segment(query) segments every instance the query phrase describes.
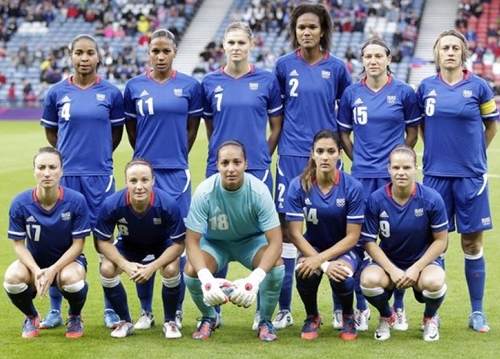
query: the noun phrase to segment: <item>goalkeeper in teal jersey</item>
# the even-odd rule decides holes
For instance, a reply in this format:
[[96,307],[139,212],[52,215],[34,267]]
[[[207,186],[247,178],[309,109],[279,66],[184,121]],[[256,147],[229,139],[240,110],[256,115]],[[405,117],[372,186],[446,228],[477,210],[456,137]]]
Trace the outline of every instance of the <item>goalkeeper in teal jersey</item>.
[[[271,321],[271,317],[277,304],[284,276],[284,266],[281,258],[282,236],[279,219],[272,198],[266,185],[254,176],[244,172],[247,167],[246,153],[243,145],[236,141],[226,141],[217,150],[217,168],[219,172],[202,182],[195,191],[186,222],[186,246],[188,262],[185,268],[185,283],[196,305],[203,315],[194,335],[193,339],[209,339],[216,327],[216,314],[213,306],[223,304],[229,301],[239,306],[247,308],[253,303],[260,288],[260,305],[259,340],[264,341],[273,341],[277,339],[276,333]],[[233,282],[234,290],[229,296],[222,291],[220,282],[212,275],[232,261],[237,261],[252,271],[249,276]]]

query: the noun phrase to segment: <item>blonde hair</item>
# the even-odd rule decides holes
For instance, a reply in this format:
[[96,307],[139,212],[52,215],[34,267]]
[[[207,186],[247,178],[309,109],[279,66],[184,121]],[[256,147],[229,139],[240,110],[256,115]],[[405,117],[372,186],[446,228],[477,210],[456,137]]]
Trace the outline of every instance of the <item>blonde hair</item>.
[[463,67],[467,61],[468,51],[468,44],[467,40],[463,35],[463,34],[458,31],[454,29],[449,29],[451,30],[446,30],[440,33],[436,39],[433,47],[434,57],[437,69],[440,70],[439,65],[440,61],[439,50],[441,39],[446,36],[454,36],[460,40],[461,50],[462,50],[461,61]]

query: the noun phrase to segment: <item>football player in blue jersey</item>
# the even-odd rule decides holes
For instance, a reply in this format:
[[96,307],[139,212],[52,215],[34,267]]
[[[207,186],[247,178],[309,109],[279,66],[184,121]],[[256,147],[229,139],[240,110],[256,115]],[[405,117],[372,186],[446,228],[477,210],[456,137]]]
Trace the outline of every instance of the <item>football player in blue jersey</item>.
[[[278,301],[284,274],[284,267],[281,259],[282,239],[279,219],[270,193],[267,187],[261,180],[246,172],[247,162],[244,146],[239,141],[230,140],[221,144],[217,152],[217,165],[219,172],[205,180],[195,190],[186,223],[186,249],[188,260],[185,269],[185,281],[194,302],[201,313],[201,318],[196,331],[193,335],[194,339],[209,339],[216,327],[216,314],[214,306],[220,305],[230,300],[234,304],[247,308],[252,304],[260,290],[260,321],[258,327],[258,336],[261,341],[269,342],[277,339],[276,332],[271,322],[271,318]],[[221,289],[218,280],[212,275],[231,261],[237,261],[253,272],[247,277],[233,281],[234,291],[228,296]]]
[[69,304],[66,338],[79,338],[83,336],[81,312],[86,300],[88,289],[86,280],[87,262],[83,253],[85,238],[90,235],[90,228],[87,203],[82,194],[60,185],[60,181],[63,171],[61,154],[54,147],[42,147],[33,159],[33,171],[37,184],[35,188],[22,192],[13,199],[10,207],[8,236],[12,241],[17,258],[6,270],[3,286],[8,296],[16,307],[26,315],[22,333],[23,338],[38,338],[40,318],[32,300],[37,293],[41,298],[45,297],[50,287],[57,287]]
[[370,195],[366,204],[365,219],[361,235],[361,240],[372,261],[361,273],[361,288],[366,298],[380,313],[379,324],[374,335],[375,340],[388,340],[391,335],[390,330],[396,315],[389,303],[394,288],[405,289],[412,288],[418,301],[425,304],[423,316],[424,330],[423,337],[424,341],[434,341],[439,339],[439,327],[437,311],[444,299],[446,288],[444,266],[442,255],[448,246],[447,230],[448,222],[444,202],[438,192],[414,181],[417,171],[417,156],[412,148],[403,145],[397,147],[391,152],[388,168],[392,182],[380,188]]
[[[123,285],[120,280],[120,274],[125,272],[130,280],[141,283],[146,283],[157,270],[161,271],[162,291],[162,299],[164,311],[164,321],[163,330],[167,339],[180,338],[182,335],[175,321],[176,310],[181,290],[181,275],[179,267],[180,257],[184,249],[185,228],[179,205],[173,197],[160,189],[153,187],[155,179],[152,166],[147,160],[138,158],[131,161],[125,167],[126,187],[106,199],[101,208],[95,230],[97,248],[104,256],[101,266],[101,283],[112,306],[121,319],[120,323],[110,335],[115,338],[123,338],[133,333],[134,329],[127,302],[127,296]],[[146,264],[139,263],[147,254],[153,254],[154,260]],[[116,226],[118,232],[117,241],[113,244],[113,233]]]
[[493,91],[487,82],[464,68],[468,52],[468,43],[464,36],[456,30],[446,30],[439,35],[434,44],[434,57],[439,70],[437,74],[423,80],[417,89],[417,97],[424,120],[422,124],[422,135],[424,142],[423,169],[424,177],[422,183],[437,190],[443,198],[446,205],[449,222],[448,231],[455,231],[455,221],[461,240],[461,245],[465,259],[465,275],[470,297],[471,309],[468,325],[476,332],[485,333],[490,331],[483,309],[483,302],[485,282],[485,260],[483,254],[483,232],[492,228],[492,222],[489,203],[486,150],[496,134],[499,115],[495,102]]
[[[44,128],[48,142],[63,154],[64,175],[61,180],[62,185],[76,190],[84,195],[88,203],[90,223],[92,230],[95,225],[100,205],[104,199],[115,191],[112,152],[119,144],[122,137],[124,120],[123,97],[121,91],[114,85],[97,75],[97,70],[102,63],[97,42],[92,36],[85,34],[76,37],[71,43],[70,50],[74,73],[66,79],[52,86],[45,98],[41,123]],[[51,311],[40,323],[40,328],[52,328],[63,323],[60,315],[61,301],[61,294],[52,286],[50,291],[51,303]],[[115,327],[120,320],[105,301],[106,309],[104,313],[105,324],[109,327]]]
[[[207,178],[217,172],[216,161],[218,148],[225,140],[234,139],[239,141],[246,147],[248,164],[246,172],[252,174],[263,181],[272,193],[273,189],[273,182],[270,167],[272,161],[271,157],[275,151],[282,126],[282,115],[283,109],[281,95],[278,82],[273,73],[260,69],[249,63],[249,55],[254,45],[252,31],[247,24],[240,22],[232,22],[226,28],[223,39],[223,45],[227,60],[227,64],[220,69],[207,75],[202,81],[204,105],[203,115],[209,141],[209,149],[206,173]],[[252,328],[257,331],[259,320],[259,304],[257,308]],[[227,267],[218,272],[219,277],[224,277]],[[267,134],[268,123],[271,131]]]
[[290,17],[291,52],[279,58],[274,71],[278,79],[284,104],[284,114],[283,125],[278,144],[278,156],[276,176],[275,201],[282,225],[284,244],[282,255],[285,263],[285,278],[279,304],[280,311],[273,323],[276,328],[284,328],[292,323],[291,304],[296,249],[291,242],[285,219],[284,200],[290,181],[301,173],[306,166],[310,155],[310,146],[316,133],[323,129],[338,130],[335,111],[336,103],[341,97],[344,91],[352,82],[350,74],[343,60],[330,54],[333,25],[329,12],[322,4],[303,3],[294,8]]
[[[387,158],[394,147],[405,144],[413,148],[418,140],[418,125],[421,119],[415,92],[412,87],[392,76],[390,68],[391,54],[387,45],[382,39],[375,37],[365,42],[361,49],[361,55],[364,77],[358,82],[348,87],[341,98],[337,120],[344,150],[347,155],[352,161],[351,174],[363,184],[366,198],[378,188],[390,182],[390,176],[387,170]],[[403,302],[404,291],[396,289],[394,293],[394,308],[397,316],[392,328],[399,330],[407,330],[408,326]],[[357,318],[358,330],[367,330],[370,310],[366,305],[366,301],[362,299],[358,305]],[[354,136],[351,140],[351,131]],[[360,308],[360,304],[365,306]]]
[[[151,70],[132,79],[127,83],[124,93],[126,128],[129,141],[134,151],[134,158],[148,158],[155,172],[155,186],[170,194],[180,205],[183,218],[187,217],[191,196],[191,177],[188,165],[188,154],[196,138],[202,110],[201,85],[197,80],[187,75],[180,73],[173,68],[173,62],[177,53],[177,46],[175,37],[169,30],[159,29],[151,33],[148,54],[152,66]],[[135,329],[148,329],[154,322],[152,311],[152,300],[155,275],[146,283],[137,283],[137,290],[141,303],[142,315],[135,325]],[[181,294],[177,309],[176,321],[178,327],[182,328],[182,304],[184,297],[184,283],[181,276]],[[185,261],[185,256],[181,256],[181,269]]]
[[[328,277],[332,290],[340,301],[343,315],[340,338],[344,340],[354,340],[357,336],[353,306],[355,280],[353,275],[361,267],[364,249],[358,243],[364,216],[364,194],[362,186],[355,178],[335,167],[342,154],[340,139],[337,133],[330,130],[321,130],[314,138],[309,162],[301,175],[291,181],[285,200],[286,217],[293,243],[299,251],[298,263],[296,267],[296,286],[304,304],[307,317],[302,328],[301,338],[308,340],[317,339],[318,329],[322,322],[317,303],[318,289],[324,272]],[[304,220],[306,232],[303,232]]]

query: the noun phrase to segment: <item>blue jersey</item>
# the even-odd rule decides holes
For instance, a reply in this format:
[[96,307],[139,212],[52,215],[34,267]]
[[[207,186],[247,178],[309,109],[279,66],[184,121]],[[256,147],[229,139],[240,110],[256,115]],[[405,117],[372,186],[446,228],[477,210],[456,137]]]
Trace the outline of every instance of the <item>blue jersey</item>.
[[71,189],[60,186],[58,202],[49,210],[45,210],[40,204],[36,195],[36,189],[26,190],[15,197],[10,205],[8,237],[13,240],[26,240],[27,248],[37,263],[42,268],[46,268],[58,261],[61,257],[72,245],[75,239],[83,239],[90,235],[90,228],[86,200],[81,194]]
[[201,86],[197,80],[184,74],[174,71],[171,78],[164,83],[160,83],[151,78],[151,72],[137,76],[127,83],[124,94],[126,120],[135,120],[137,124],[136,140],[133,157],[147,158],[155,169],[188,169],[188,150],[187,127],[189,117],[200,117],[202,113]]
[[486,81],[472,74],[468,71],[464,71],[464,79],[451,87],[442,80],[440,73],[425,79],[421,83],[417,91],[418,101],[425,124],[424,139],[423,171],[424,175],[448,177],[475,177],[483,175],[487,172],[486,146],[483,121],[497,121],[499,116],[491,87]]
[[130,203],[130,195],[126,188],[117,192],[105,200],[101,208],[94,233],[97,238],[101,240],[111,240],[115,227],[117,227],[119,234],[118,238],[122,241],[123,245],[130,249],[146,255],[158,248],[163,248],[172,241],[180,242],[184,241],[185,235],[185,228],[183,219],[178,205],[172,197],[165,192],[159,189],[154,189],[151,193],[150,205],[144,213],[137,213],[132,207]]
[[271,156],[267,142],[267,126],[270,116],[276,116],[282,113],[283,109],[278,82],[275,76],[269,72],[252,66],[250,72],[239,78],[234,78],[225,73],[223,69],[210,73],[202,80],[204,108],[203,113],[205,121],[213,121],[213,132],[209,142],[209,150],[207,164],[207,171],[216,171],[217,150],[222,143],[228,140],[239,140],[245,147],[249,170],[269,169],[271,162]]
[[337,171],[334,185],[328,194],[324,194],[314,182],[310,192],[306,192],[302,187],[300,176],[293,179],[285,197],[286,221],[305,221],[306,230],[304,236],[311,245],[322,251],[333,246],[346,236],[346,227],[348,223],[364,223],[364,194],[362,186],[354,177],[342,171]]
[[415,91],[407,84],[390,76],[386,85],[375,93],[366,84],[366,78],[348,87],[341,98],[338,115],[339,130],[345,132],[353,132],[353,160],[351,172],[356,178],[385,178],[389,177],[387,166],[391,151],[397,146],[405,144],[405,132],[407,127],[418,125],[421,119],[420,112],[417,103]]
[[275,73],[280,85],[281,93],[284,103],[284,122],[278,145],[278,155],[309,157],[313,139],[316,133],[323,129],[329,129],[338,133],[335,109],[336,101],[340,99],[344,91],[352,83],[351,76],[344,62],[340,59],[327,53],[321,61],[311,65],[302,59],[299,50],[278,58],[275,69]]
[[84,176],[111,175],[113,171],[112,154],[113,150],[112,137],[112,126],[123,126],[124,122],[123,96],[118,88],[102,78],[98,77],[95,84],[85,90],[73,85],[72,76],[51,87],[45,99],[41,123],[44,127],[57,130],[58,136],[56,148],[63,154],[63,160],[64,176]]
[[251,174],[244,173],[244,182],[242,187],[235,191],[227,191],[222,186],[219,172],[202,182],[195,190],[186,222],[186,227],[198,233],[202,233],[204,237],[211,240],[232,241],[242,240],[261,235],[266,231],[280,226],[279,219],[269,190],[265,184]]
[[361,235],[361,242],[376,242],[378,236],[380,239],[379,246],[394,264],[402,268],[408,268],[423,256],[433,241],[433,232],[439,232],[447,230],[448,221],[444,202],[438,192],[431,188],[416,183],[410,199],[402,206],[396,203],[392,198],[391,189],[392,183],[382,187],[370,195],[366,205],[365,220]]

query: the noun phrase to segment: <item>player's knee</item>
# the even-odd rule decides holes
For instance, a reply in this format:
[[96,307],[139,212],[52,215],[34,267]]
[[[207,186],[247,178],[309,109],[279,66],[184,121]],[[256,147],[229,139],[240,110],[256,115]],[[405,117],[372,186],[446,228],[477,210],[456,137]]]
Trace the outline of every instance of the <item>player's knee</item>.
[[100,270],[101,277],[102,276],[108,278],[114,277],[120,274],[122,272],[119,272],[118,268],[115,264],[108,260],[104,260],[101,265]]

